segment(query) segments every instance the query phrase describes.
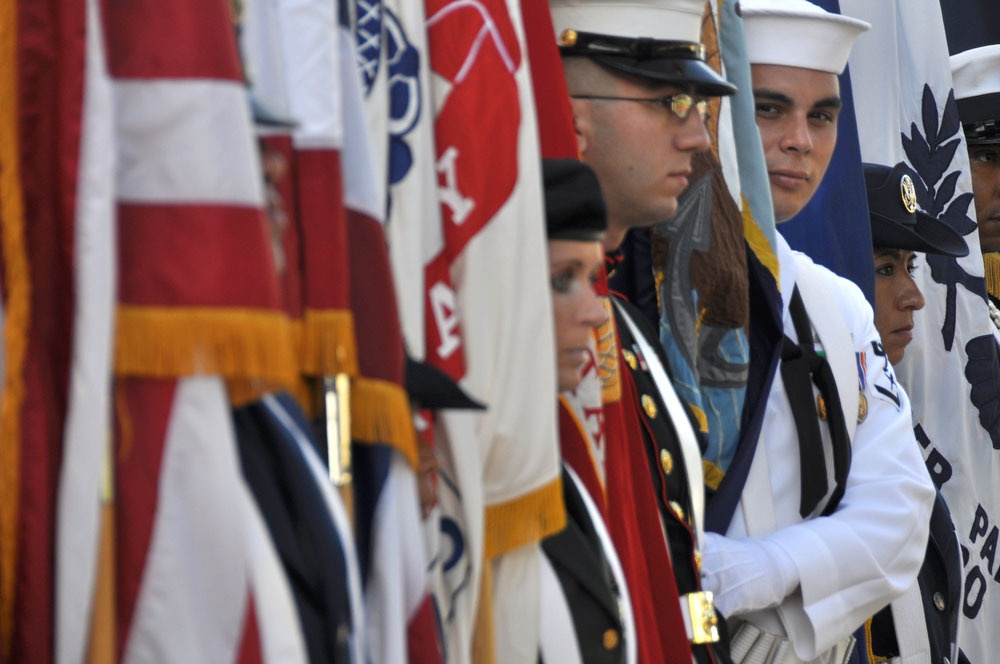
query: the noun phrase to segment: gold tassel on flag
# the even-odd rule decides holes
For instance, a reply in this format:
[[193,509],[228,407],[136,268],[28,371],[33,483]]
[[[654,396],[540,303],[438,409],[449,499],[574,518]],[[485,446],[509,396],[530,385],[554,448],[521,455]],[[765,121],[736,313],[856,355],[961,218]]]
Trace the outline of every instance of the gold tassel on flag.
[[983,253],[983,259],[986,284],[988,293],[995,298],[1000,298],[1000,253],[993,252]]
[[229,307],[169,307],[120,305],[117,312],[115,350],[115,370],[118,375],[134,375],[170,378],[200,374],[219,374],[228,378],[262,378],[289,389],[294,385],[296,374],[292,328],[285,314],[276,310]]
[[351,425],[351,435],[356,440],[390,445],[403,455],[413,469],[417,469],[419,465],[419,456],[409,397],[402,387],[390,381],[365,377],[357,377],[351,383],[352,396],[350,405]]
[[7,297],[4,307],[3,350],[5,371],[0,409],[0,661],[10,660],[14,627],[14,616],[21,458],[21,436],[20,417],[24,396],[23,372],[30,324],[30,278],[24,230],[24,214],[19,161],[17,66],[17,2],[2,2],[0,6],[0,98],[6,101],[0,105],[0,244],[3,250],[4,281]]

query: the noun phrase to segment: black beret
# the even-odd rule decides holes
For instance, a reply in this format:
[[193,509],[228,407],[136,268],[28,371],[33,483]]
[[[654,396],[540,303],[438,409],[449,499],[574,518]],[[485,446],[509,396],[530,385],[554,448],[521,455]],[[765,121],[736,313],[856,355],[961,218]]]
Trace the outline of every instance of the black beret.
[[915,190],[912,179],[905,164],[901,162],[892,167],[870,163],[863,164],[871,223],[872,242],[874,247],[902,249],[960,257],[968,255],[969,249],[961,235],[944,223],[917,209]]
[[547,233],[549,239],[588,241],[601,241],[607,226],[606,208],[597,176],[590,167],[576,159],[544,159],[543,164],[544,192]]

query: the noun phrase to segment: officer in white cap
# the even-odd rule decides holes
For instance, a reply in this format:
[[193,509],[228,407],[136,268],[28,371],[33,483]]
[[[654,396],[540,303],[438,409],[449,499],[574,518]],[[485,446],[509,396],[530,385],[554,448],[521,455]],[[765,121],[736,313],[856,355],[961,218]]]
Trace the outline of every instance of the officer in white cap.
[[[706,63],[700,38],[706,0],[550,0],[556,38],[562,55],[580,156],[596,172],[607,204],[608,226],[603,243],[606,252],[617,250],[629,228],[658,224],[675,213],[680,195],[690,183],[692,156],[711,145],[704,121],[708,98],[731,94],[736,89]],[[704,496],[698,443],[690,414],[672,390],[657,333],[630,304],[614,297],[614,320],[603,336],[621,341],[618,356],[625,426],[635,433],[627,449],[607,452],[605,489],[608,521],[627,577],[636,620],[639,661],[727,662],[725,631],[718,626],[710,595],[701,590],[699,568]],[[617,481],[628,473],[629,482]]]
[[616,250],[629,227],[653,225],[674,214],[679,194],[687,187],[691,156],[710,147],[704,121],[708,97],[732,94],[736,89],[706,63],[700,37],[705,0],[676,0],[642,3],[617,0],[551,0],[550,5],[565,68],[579,147],[583,160],[597,172],[608,203],[609,227],[604,248]]
[[1000,269],[1000,219],[1000,44],[990,44],[969,49],[951,56],[950,61],[958,109],[967,142],[979,236],[990,302],[991,317],[996,325],[1000,327]]
[[[898,385],[874,324],[872,309],[855,285],[791,250],[779,234],[777,241],[785,339],[779,369],[771,384],[761,432],[746,465],[742,493],[724,536],[708,532],[704,547],[705,587],[715,592],[716,608],[730,620],[734,661],[801,662],[847,662],[854,646],[852,633],[871,615],[912,585],[923,558],[934,491],[911,429],[909,401]],[[826,172],[836,141],[840,98],[838,80],[856,36],[869,27],[865,22],[826,12],[804,0],[746,0],[741,3],[757,117],[777,222],[793,218],[808,203]]]

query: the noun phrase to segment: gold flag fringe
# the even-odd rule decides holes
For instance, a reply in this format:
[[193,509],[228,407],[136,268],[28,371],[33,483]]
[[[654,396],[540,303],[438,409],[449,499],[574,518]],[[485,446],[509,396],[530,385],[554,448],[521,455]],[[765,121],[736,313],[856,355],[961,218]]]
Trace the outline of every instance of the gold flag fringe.
[[994,297],[1000,299],[1000,253],[992,252],[983,254],[983,259],[985,275],[985,279],[988,293]]
[[408,396],[404,389],[393,382],[363,377],[358,377],[351,381],[351,435],[353,440],[370,443],[390,445],[401,452],[415,472],[419,464],[416,433]]
[[353,377],[359,375],[354,321],[352,312],[348,311],[306,309],[301,322],[300,353],[302,373],[312,376],[334,375],[342,372]]
[[25,233],[24,204],[22,196],[19,158],[17,69],[19,61],[17,51],[17,2],[2,2],[0,6],[0,99],[5,100],[0,106],[0,231],[3,251],[4,279],[7,295],[3,328],[3,349],[5,370],[0,418],[0,661],[9,661],[13,644],[18,521],[19,507],[21,443],[21,411],[25,395],[23,374],[30,328],[31,285]]
[[513,500],[486,507],[484,557],[489,560],[521,546],[539,541],[564,529],[566,525],[566,514],[563,500],[561,476],[557,476],[555,479],[539,488]]
[[287,388],[293,387],[297,374],[291,325],[284,313],[250,309],[144,307],[120,305],[118,309],[115,345],[115,374],[162,378],[178,378],[184,376],[214,374],[230,379],[258,379]]

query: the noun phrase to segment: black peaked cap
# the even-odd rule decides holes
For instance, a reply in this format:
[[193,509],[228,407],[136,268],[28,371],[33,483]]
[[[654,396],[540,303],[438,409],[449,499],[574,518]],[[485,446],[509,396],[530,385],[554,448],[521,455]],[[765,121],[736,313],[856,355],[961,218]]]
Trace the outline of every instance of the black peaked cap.
[[461,387],[444,372],[427,362],[415,360],[407,355],[405,367],[405,387],[410,398],[418,407],[432,410],[445,409],[462,409],[483,410],[486,406],[470,397]]
[[918,251],[957,257],[967,256],[970,250],[961,235],[942,222],[916,208],[916,199],[911,176],[905,164],[901,162],[892,167],[870,163],[863,164],[870,216],[873,246]]
[[607,226],[607,211],[597,176],[590,167],[576,159],[544,159],[543,164],[545,211],[548,239],[554,240],[601,241]]

